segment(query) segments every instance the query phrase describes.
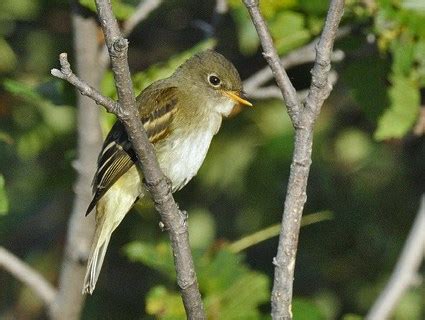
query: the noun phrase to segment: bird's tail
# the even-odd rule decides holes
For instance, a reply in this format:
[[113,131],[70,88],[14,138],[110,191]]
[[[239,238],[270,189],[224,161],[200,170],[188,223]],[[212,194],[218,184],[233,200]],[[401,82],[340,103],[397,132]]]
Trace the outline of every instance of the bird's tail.
[[92,246],[88,261],[87,269],[82,292],[91,294],[95,288],[111,236],[113,232],[121,222],[134,203],[139,197],[143,197],[142,187],[140,182],[141,180],[136,166],[134,166],[122,176],[99,200],[96,205],[96,229]]
[[82,293],[85,294],[87,293],[90,294],[94,291],[100,272],[105,256],[107,249],[113,230],[105,230],[104,225],[98,225],[97,228],[88,261],[84,282]]
[[100,272],[104,259],[110,239],[110,234],[103,243],[96,243],[96,247],[93,248],[89,258],[86,272],[84,282],[82,293],[85,294],[87,293],[90,294],[94,291]]

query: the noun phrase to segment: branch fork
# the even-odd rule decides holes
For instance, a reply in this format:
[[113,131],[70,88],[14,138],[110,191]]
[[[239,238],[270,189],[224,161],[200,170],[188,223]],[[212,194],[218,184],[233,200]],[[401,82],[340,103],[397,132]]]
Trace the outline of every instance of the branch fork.
[[307,199],[306,190],[311,161],[314,124],[319,114],[324,101],[330,94],[332,87],[329,78],[333,46],[339,23],[343,14],[344,0],[332,0],[330,6],[324,28],[319,41],[315,44],[316,54],[314,66],[311,72],[312,76],[311,85],[306,99],[301,102],[281,62],[266,24],[259,8],[259,0],[243,0],[259,36],[263,50],[263,55],[271,69],[277,84],[281,91],[289,115],[295,131],[295,143],[286,198],[285,202],[277,254],[273,261],[275,268],[275,274],[272,295],[272,319],[292,319],[292,302],[294,271],[301,219],[304,206]]

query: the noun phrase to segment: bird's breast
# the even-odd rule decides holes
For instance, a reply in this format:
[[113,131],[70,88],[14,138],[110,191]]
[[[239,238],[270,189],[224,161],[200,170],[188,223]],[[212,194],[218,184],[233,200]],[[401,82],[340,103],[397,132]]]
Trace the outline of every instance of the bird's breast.
[[196,130],[183,134],[180,132],[176,132],[168,137],[157,147],[157,155],[160,166],[165,175],[171,180],[173,192],[178,190],[185,186],[197,173],[204,160],[210,145],[212,138],[219,129],[221,122],[221,116],[212,121],[206,126],[201,129]]

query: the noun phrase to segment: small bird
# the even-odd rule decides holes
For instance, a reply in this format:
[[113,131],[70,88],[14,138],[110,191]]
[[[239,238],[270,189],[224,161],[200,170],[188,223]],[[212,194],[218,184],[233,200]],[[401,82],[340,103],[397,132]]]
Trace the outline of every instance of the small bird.
[[[204,160],[213,136],[218,132],[223,118],[228,116],[237,105],[253,106],[242,97],[242,84],[239,74],[233,64],[222,55],[212,50],[208,50],[195,55],[184,63],[168,78],[154,82],[139,95],[136,100],[142,123],[150,141],[154,147],[161,170],[171,180],[172,192],[180,190],[195,176]],[[88,207],[86,215],[96,207],[96,228],[83,286],[83,293],[92,293],[95,288],[111,235],[137,200],[141,199],[146,193],[143,183],[143,174],[136,164],[137,159],[123,124],[117,121],[110,131],[105,140],[99,156],[97,169],[93,181],[93,199]]]

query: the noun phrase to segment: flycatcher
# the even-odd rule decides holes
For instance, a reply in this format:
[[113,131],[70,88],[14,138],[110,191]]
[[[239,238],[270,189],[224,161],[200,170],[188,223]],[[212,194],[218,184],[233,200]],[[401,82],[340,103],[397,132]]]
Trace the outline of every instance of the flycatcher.
[[[241,79],[234,65],[219,53],[209,50],[194,56],[181,65],[170,77],[155,82],[148,87],[136,98],[140,119],[155,150],[161,170],[171,180],[173,193],[182,188],[195,176],[205,157],[212,138],[219,130],[223,117],[227,117],[238,104],[253,106],[250,102],[241,97],[242,91]],[[93,182],[93,198],[87,210],[88,215],[96,206],[96,228],[84,282],[83,293],[92,293],[95,287],[112,233],[136,201],[147,193],[143,185],[143,174],[136,164],[137,159],[123,125],[118,120],[107,136],[99,156],[97,169]]]

